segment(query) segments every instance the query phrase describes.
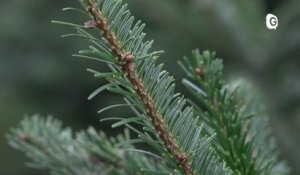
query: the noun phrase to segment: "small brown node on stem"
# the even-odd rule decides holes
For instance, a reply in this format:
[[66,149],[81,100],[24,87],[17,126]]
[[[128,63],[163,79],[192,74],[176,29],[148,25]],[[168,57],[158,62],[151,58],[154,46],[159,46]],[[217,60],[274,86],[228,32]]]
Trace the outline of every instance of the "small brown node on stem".
[[129,54],[127,54],[124,56],[124,60],[127,64],[132,62],[133,60],[133,56]]
[[179,156],[178,154],[177,160],[179,164],[185,163],[185,162],[187,159],[188,158],[184,155],[180,154]]
[[96,27],[97,24],[93,18],[92,20],[86,21],[84,24],[84,26],[88,28],[92,28]]
[[202,71],[200,67],[196,67],[198,68],[195,68],[195,74],[199,76],[200,75]]
[[29,137],[25,134],[21,134],[19,137],[19,139],[25,142],[28,142],[29,141]]

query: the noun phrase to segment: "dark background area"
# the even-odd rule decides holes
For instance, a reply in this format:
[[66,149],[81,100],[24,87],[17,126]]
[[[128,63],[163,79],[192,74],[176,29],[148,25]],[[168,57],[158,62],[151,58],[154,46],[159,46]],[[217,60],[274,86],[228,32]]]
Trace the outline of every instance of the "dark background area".
[[[137,19],[142,19],[147,25],[146,30],[148,39],[155,39],[155,49],[166,50],[160,60],[165,63],[165,68],[173,74],[177,81],[177,91],[185,92],[180,82],[183,75],[177,64],[177,60],[186,55],[194,48],[207,49],[217,51],[217,56],[224,59],[226,78],[230,79],[245,77],[256,84],[261,90],[270,113],[273,130],[282,153],[281,157],[287,160],[295,175],[300,174],[300,154],[298,150],[300,145],[300,38],[300,0],[254,0],[250,1],[246,0],[235,1],[229,0],[126,0]],[[110,134],[114,134],[107,124],[98,122],[101,116],[115,116],[126,115],[127,111],[110,111],[97,115],[96,111],[110,104],[115,104],[119,97],[111,94],[103,94],[92,101],[87,101],[87,95],[102,84],[102,80],[95,79],[85,71],[86,68],[105,69],[105,65],[71,57],[71,54],[87,47],[87,43],[83,40],[77,39],[61,39],[59,35],[72,32],[69,28],[49,23],[53,19],[72,21],[83,23],[85,19],[75,14],[60,12],[63,7],[70,6],[80,7],[79,2],[66,0],[56,1],[34,0],[29,1],[15,0],[9,1],[0,1],[0,167],[1,173],[6,175],[47,174],[46,172],[31,169],[24,166],[25,156],[9,147],[4,135],[21,120],[25,114],[33,114],[38,113],[45,116],[50,114],[63,121],[66,126],[70,126],[76,130],[83,129],[90,125],[105,130]],[[265,25],[265,17],[267,13],[274,13],[279,19],[279,25],[277,30],[268,30]]]

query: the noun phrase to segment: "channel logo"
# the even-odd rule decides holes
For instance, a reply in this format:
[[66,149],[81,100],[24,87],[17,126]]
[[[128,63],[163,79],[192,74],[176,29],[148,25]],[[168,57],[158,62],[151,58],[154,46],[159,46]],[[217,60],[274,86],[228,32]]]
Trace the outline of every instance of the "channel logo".
[[266,25],[268,29],[272,30],[273,28],[275,31],[278,26],[278,20],[277,16],[276,16],[272,14],[267,14],[266,17]]

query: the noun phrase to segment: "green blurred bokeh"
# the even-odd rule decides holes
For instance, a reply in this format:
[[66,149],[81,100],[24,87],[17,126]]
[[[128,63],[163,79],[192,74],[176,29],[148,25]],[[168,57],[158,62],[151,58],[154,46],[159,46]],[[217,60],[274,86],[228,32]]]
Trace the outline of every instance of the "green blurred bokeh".
[[[276,0],[278,1],[264,0],[241,1],[225,0],[125,0],[136,17],[147,23],[146,31],[148,39],[155,39],[155,49],[166,50],[160,61],[165,63],[165,68],[173,74],[177,81],[177,90],[184,92],[179,80],[184,76],[177,65],[177,60],[195,48],[215,50],[218,56],[224,58],[226,77],[229,79],[241,77],[246,77],[261,88],[272,118],[272,125],[282,151],[282,158],[286,159],[292,168],[294,174],[300,174],[300,154],[298,150],[300,143],[300,70],[300,0]],[[66,126],[72,126],[73,130],[83,129],[90,125],[106,130],[110,134],[114,134],[107,124],[100,124],[99,119],[101,115],[110,116],[126,115],[126,111],[112,111],[97,115],[97,110],[107,105],[116,103],[120,97],[106,93],[92,101],[87,101],[86,98],[90,92],[102,84],[102,80],[96,80],[84,70],[89,67],[101,70],[106,69],[104,65],[98,64],[85,60],[72,58],[70,54],[88,46],[86,41],[78,39],[61,39],[59,35],[71,32],[68,28],[51,24],[52,19],[82,22],[86,19],[77,14],[63,13],[59,10],[67,6],[81,7],[77,1],[11,0],[0,2],[0,164],[1,174],[9,175],[30,174],[48,174],[45,172],[31,169],[24,166],[26,160],[25,156],[9,147],[5,138],[5,133],[12,127],[16,126],[25,114],[39,113],[43,115],[51,114],[64,121]],[[265,25],[265,17],[267,13],[274,13],[279,19],[279,25],[277,30],[268,30]]]

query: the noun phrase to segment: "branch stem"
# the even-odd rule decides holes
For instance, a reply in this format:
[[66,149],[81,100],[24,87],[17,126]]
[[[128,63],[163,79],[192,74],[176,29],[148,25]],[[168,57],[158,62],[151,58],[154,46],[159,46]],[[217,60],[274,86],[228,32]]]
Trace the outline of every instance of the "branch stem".
[[182,168],[185,174],[189,175],[193,175],[190,163],[187,159],[186,153],[182,152],[179,148],[173,136],[167,131],[164,123],[163,118],[159,112],[155,108],[152,99],[147,91],[144,86],[138,75],[132,62],[134,58],[131,54],[126,52],[126,51],[121,49],[120,43],[118,41],[114,32],[109,31],[107,27],[106,20],[101,11],[97,9],[96,3],[92,0],[87,0],[87,5],[88,11],[93,19],[96,23],[96,27],[100,32],[103,37],[107,40],[111,47],[112,52],[117,59],[119,64],[121,67],[123,72],[129,81],[133,86],[136,93],[142,102],[146,110],[147,115],[149,119],[154,127],[160,138],[162,140],[168,151],[175,158],[177,166]]

